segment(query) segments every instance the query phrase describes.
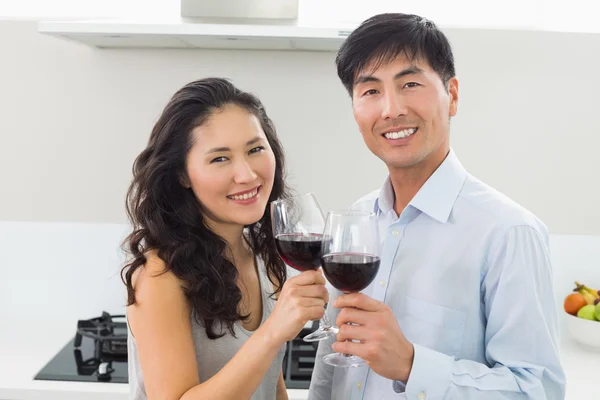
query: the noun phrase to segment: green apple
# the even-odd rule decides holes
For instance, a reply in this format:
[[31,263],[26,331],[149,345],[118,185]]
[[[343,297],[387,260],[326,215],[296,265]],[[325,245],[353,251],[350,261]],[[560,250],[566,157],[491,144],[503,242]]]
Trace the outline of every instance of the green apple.
[[600,303],[598,303],[597,305],[596,303],[595,310],[595,316],[598,321],[600,321]]
[[596,310],[596,306],[592,305],[587,305],[583,307],[578,311],[577,316],[580,318],[591,320],[596,320],[595,315]]

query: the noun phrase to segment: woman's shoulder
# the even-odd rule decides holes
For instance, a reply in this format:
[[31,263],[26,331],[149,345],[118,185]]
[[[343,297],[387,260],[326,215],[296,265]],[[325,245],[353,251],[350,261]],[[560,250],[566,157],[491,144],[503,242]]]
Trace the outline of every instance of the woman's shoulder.
[[165,272],[167,269],[167,263],[160,257],[157,249],[148,249],[144,254],[146,261],[144,265],[145,268],[152,272],[157,273]]
[[137,292],[146,288],[153,289],[173,289],[180,290],[183,283],[173,272],[168,266],[166,262],[159,256],[158,251],[154,249],[150,249],[144,253],[145,263],[135,270],[132,276],[132,285]]
[[189,313],[191,309],[180,280],[173,272],[165,261],[159,257],[157,251],[148,251],[144,253],[145,262],[132,273],[132,284],[135,295],[134,302],[127,307],[127,315],[131,334],[139,339],[140,332],[157,331],[157,326],[172,326],[187,327],[178,318]]

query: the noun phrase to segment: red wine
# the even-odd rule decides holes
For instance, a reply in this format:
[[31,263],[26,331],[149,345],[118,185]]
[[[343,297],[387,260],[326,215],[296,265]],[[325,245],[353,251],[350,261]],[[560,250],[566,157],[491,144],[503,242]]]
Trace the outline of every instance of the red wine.
[[291,234],[285,234],[277,235],[275,239],[278,252],[285,263],[296,269],[301,271],[312,270],[317,270],[321,265],[322,235],[314,233],[304,234],[293,233]]
[[374,279],[379,269],[380,262],[380,258],[369,254],[349,253],[333,253],[322,257],[322,265],[324,273],[328,280],[334,287],[343,292],[358,292],[366,288]]

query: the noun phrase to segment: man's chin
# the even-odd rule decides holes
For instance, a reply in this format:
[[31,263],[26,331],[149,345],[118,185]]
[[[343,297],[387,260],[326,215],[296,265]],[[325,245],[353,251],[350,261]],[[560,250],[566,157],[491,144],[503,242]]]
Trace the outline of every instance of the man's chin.
[[385,157],[380,157],[389,169],[407,169],[412,168],[418,165],[421,160],[417,155],[413,154],[407,154],[407,155],[400,157],[396,155]]

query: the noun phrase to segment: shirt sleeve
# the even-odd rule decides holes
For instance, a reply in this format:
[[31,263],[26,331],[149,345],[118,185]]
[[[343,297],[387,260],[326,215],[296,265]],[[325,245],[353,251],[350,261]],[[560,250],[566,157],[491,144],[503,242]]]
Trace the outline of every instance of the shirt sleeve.
[[559,330],[547,236],[530,226],[518,226],[510,229],[488,256],[487,264],[482,272],[481,288],[483,305],[487,324],[485,338],[486,352],[486,364],[470,360],[459,360],[447,355],[415,344],[414,362],[406,387],[407,398],[420,400],[451,399],[537,399],[565,399],[565,377],[560,362],[558,334]]

